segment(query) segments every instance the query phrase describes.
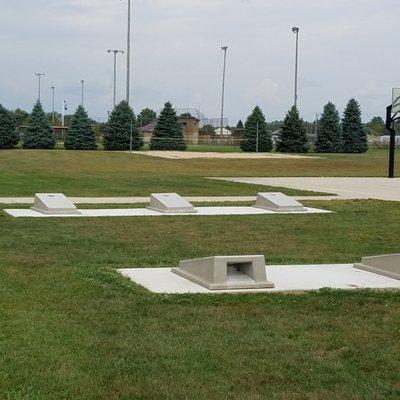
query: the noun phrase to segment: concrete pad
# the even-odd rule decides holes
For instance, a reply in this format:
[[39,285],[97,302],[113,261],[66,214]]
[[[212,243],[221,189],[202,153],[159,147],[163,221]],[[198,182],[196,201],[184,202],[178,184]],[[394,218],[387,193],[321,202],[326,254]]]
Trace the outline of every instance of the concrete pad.
[[211,290],[246,289],[272,288],[275,285],[267,280],[265,265],[265,260],[263,255],[247,256],[218,256],[180,261],[178,268],[172,268],[171,272],[207,288]]
[[79,214],[79,212],[74,204],[64,194],[60,193],[36,193],[35,196],[34,203],[30,210],[44,214],[54,215],[58,215],[69,214],[67,215],[75,214]]
[[391,179],[387,178],[348,178],[326,177],[303,177],[281,178],[251,178],[235,177],[231,178],[209,178],[212,179],[223,180],[242,183],[271,186],[275,186],[296,189],[338,194],[343,199],[374,199],[392,201],[400,201],[400,178]]
[[214,152],[174,151],[134,151],[133,154],[141,155],[164,158],[169,159],[187,159],[202,158],[225,159],[298,159],[307,158],[322,159],[322,157],[315,157],[303,156],[281,153],[260,153],[232,152],[226,153]]
[[391,278],[400,280],[400,254],[392,254],[388,255],[376,256],[362,258],[362,263],[353,264],[355,268],[361,269],[386,276]]
[[352,264],[336,264],[332,265],[292,265],[266,266],[268,279],[274,283],[275,287],[270,289],[224,290],[213,291],[186,279],[171,272],[171,268],[146,268],[120,269],[119,272],[136,283],[155,293],[181,294],[192,293],[254,293],[299,292],[323,289],[321,288],[344,289],[350,290],[367,288],[376,289],[400,289],[400,281],[387,277],[362,270],[354,269]]
[[247,207],[197,207],[197,214],[179,213],[163,213],[144,208],[122,209],[81,209],[79,214],[71,214],[57,215],[45,214],[29,209],[3,209],[6,213],[14,217],[32,217],[36,218],[55,217],[127,217],[172,216],[196,216],[249,215],[260,215],[299,214],[303,215],[308,214],[328,214],[332,212],[313,208],[306,208],[306,212],[274,212],[249,206]]
[[193,205],[176,193],[158,193],[156,194],[152,194],[150,200],[150,204],[147,208],[150,210],[171,214],[176,213],[197,213],[197,209],[194,209]]
[[294,199],[282,193],[277,192],[277,193],[270,192],[266,193],[258,193],[258,194],[255,206],[256,207],[273,211],[278,212],[276,211],[294,212],[296,211],[301,212],[305,212],[306,210],[303,205]]

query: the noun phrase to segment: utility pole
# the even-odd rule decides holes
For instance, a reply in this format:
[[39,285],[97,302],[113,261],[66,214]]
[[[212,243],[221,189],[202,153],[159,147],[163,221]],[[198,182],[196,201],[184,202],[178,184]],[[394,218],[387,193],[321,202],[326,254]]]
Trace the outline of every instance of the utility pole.
[[83,108],[84,105],[84,85],[85,81],[83,80],[79,81],[81,82],[81,104]]
[[116,90],[117,72],[117,57],[118,53],[124,54],[124,51],[122,50],[110,49],[106,51],[110,54],[113,53],[114,57],[114,73],[113,71],[114,76],[114,80],[113,97],[113,108],[115,108],[116,104]]
[[222,89],[221,111],[220,132],[221,137],[222,139],[223,132],[224,110],[225,90],[226,69],[226,65],[227,53],[228,46],[222,46],[221,49],[224,53],[223,70]]
[[52,123],[54,127],[55,124],[55,87],[53,86],[51,87],[52,91]]
[[299,29],[298,27],[294,27],[293,26],[292,31],[296,36],[296,43],[295,62],[295,85],[294,102],[294,106],[297,107],[298,101],[298,66],[299,46]]
[[315,134],[317,137],[318,129],[319,115],[320,114],[316,113],[315,126]]
[[131,12],[131,0],[128,0],[128,6],[127,27],[127,62],[126,83],[126,100],[129,105],[130,102],[130,90],[131,64]]
[[38,100],[40,103],[41,99],[41,77],[46,75],[44,73],[40,73],[36,72],[37,73],[32,74],[38,78]]

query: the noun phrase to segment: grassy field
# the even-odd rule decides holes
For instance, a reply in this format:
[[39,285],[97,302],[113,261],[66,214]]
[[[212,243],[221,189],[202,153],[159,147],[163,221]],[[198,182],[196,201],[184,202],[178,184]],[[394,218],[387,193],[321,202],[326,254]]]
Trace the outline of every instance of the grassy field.
[[[329,209],[333,214],[185,217],[15,219],[0,211],[0,400],[87,400],[178,399],[369,400],[398,400],[400,394],[400,293],[388,291],[321,291],[303,294],[195,295],[160,295],[150,293],[119,275],[116,268],[172,266],[182,259],[220,254],[265,254],[268,264],[327,263],[351,263],[367,255],[398,252],[400,203],[375,201],[334,201],[330,202],[306,202],[307,206]],[[208,180],[204,176],[384,176],[386,168],[386,151],[373,151],[363,155],[335,155],[304,160],[167,160],[119,153],[50,151],[41,152],[17,150],[0,152],[0,195],[31,195],[36,191],[62,191],[69,195],[147,195],[152,191],[175,191],[187,195],[255,194],[259,187]]]
[[[204,178],[215,176],[385,176],[387,167],[387,152],[383,150],[374,150],[362,155],[330,155],[305,159],[228,160],[214,159],[173,160],[121,153],[102,152],[34,151],[15,150],[0,152],[0,196],[15,196],[32,195],[36,192],[61,192],[73,196],[144,196],[154,192],[178,192],[183,195],[253,195],[259,191],[269,190],[266,187],[211,180]],[[288,194],[306,194],[299,190],[281,189]]]
[[279,216],[197,217],[67,219],[15,219],[0,213],[0,326],[0,399],[58,400],[59,399],[226,399],[399,399],[400,361],[396,356],[400,350],[400,294],[396,292],[345,292],[325,290],[301,295],[154,295],[119,276],[114,269],[123,267],[175,265],[180,259],[218,254],[264,254],[269,263],[352,262],[367,254],[398,251],[400,208],[397,203],[373,201],[337,201],[333,202],[308,202],[307,205],[328,208],[336,213],[328,215]]

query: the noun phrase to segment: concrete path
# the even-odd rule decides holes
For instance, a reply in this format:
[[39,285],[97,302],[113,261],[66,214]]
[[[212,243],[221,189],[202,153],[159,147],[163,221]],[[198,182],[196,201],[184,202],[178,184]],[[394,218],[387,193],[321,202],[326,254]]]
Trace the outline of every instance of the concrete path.
[[373,199],[393,201],[400,201],[400,178],[391,179],[385,178],[349,178],[327,177],[314,177],[266,178],[211,178],[235,182],[271,186],[285,187],[294,189],[307,190],[337,194],[342,199]]
[[292,265],[266,266],[267,279],[275,284],[275,288],[270,289],[242,290],[222,290],[212,291],[198,284],[172,273],[170,268],[146,268],[124,269],[118,271],[138,284],[153,292],[160,293],[206,293],[210,294],[227,293],[251,292],[262,293],[287,292],[318,290],[323,288],[342,289],[354,290],[364,288],[383,289],[393,288],[400,289],[400,280],[398,280],[369,272],[353,268],[353,264],[339,264],[335,265]]
[[[151,199],[148,197],[68,197],[75,204],[133,204],[148,203]],[[252,202],[256,200],[256,196],[200,196],[194,197],[190,196],[185,198],[190,202],[245,202]],[[31,197],[0,197],[0,204],[33,204],[35,198]],[[337,199],[337,196],[294,196],[293,198],[297,200],[330,200]]]

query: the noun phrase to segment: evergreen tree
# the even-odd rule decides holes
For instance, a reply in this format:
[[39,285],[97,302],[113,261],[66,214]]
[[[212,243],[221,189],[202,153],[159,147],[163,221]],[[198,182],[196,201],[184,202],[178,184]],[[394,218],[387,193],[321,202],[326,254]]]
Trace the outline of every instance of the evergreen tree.
[[18,127],[19,126],[26,124],[27,124],[30,114],[24,110],[17,108],[13,113],[17,119],[18,123]]
[[115,107],[110,116],[109,122],[106,125],[103,137],[103,145],[106,150],[129,150],[130,146],[131,130],[132,132],[132,150],[140,150],[143,145],[143,140],[139,132],[135,115],[132,109],[126,101],[123,101]]
[[297,107],[293,106],[286,115],[285,119],[281,128],[280,134],[277,143],[277,151],[282,152],[304,153],[308,151],[309,147],[306,129],[304,125],[304,121],[300,117]]
[[150,150],[176,150],[183,151],[187,149],[183,134],[182,126],[171,103],[167,102],[164,107],[159,116],[154,130],[150,145]]
[[142,110],[138,116],[138,122],[140,126],[145,126],[156,121],[157,117],[157,115],[155,111],[151,109],[147,108],[146,108]]
[[239,120],[236,127],[239,129],[243,129],[244,128],[244,124],[243,124],[242,120]]
[[29,149],[54,149],[56,141],[52,128],[47,120],[46,115],[43,110],[41,103],[38,100],[33,109],[28,122],[27,129],[23,138],[23,147]]
[[351,99],[348,103],[346,107],[342,121],[343,152],[346,153],[365,153],[368,149],[368,140],[366,131],[362,123],[361,116],[361,111],[360,107],[358,103],[355,99]]
[[7,110],[0,104],[0,149],[11,149],[15,147],[19,140],[19,134],[17,128],[18,123],[16,118],[13,113]]
[[258,137],[258,152],[268,152],[272,150],[273,145],[271,135],[268,131],[266,122],[265,117],[260,107],[256,106],[251,114],[248,118],[244,126],[245,130],[243,134],[243,139],[240,144],[242,151],[249,152],[257,152],[257,135]]
[[82,105],[80,105],[73,116],[71,123],[69,124],[69,128],[66,136],[64,145],[66,149],[71,150],[94,150],[97,148],[95,135],[92,126],[91,122],[85,109]]
[[376,136],[386,135],[387,132],[385,123],[382,118],[382,117],[378,116],[371,118],[371,121],[364,125],[367,130],[367,133]]
[[323,153],[337,153],[341,151],[342,147],[341,129],[340,122],[340,117],[335,105],[330,102],[325,105],[324,110],[322,115],[317,133],[317,136],[315,148],[316,152]]

